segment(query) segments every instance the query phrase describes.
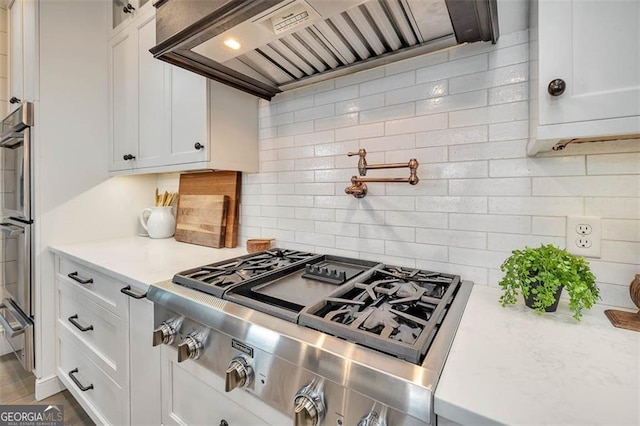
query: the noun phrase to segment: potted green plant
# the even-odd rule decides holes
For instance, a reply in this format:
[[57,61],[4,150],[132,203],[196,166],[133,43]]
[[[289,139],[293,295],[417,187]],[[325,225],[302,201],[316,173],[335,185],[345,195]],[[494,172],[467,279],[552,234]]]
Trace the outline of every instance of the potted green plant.
[[514,304],[519,291],[524,295],[526,305],[540,313],[556,311],[562,288],[565,288],[569,297],[569,309],[573,312],[573,316],[576,320],[580,320],[582,313],[582,309],[590,309],[600,297],[598,288],[595,283],[595,277],[591,271],[588,262],[582,257],[571,254],[565,250],[551,245],[543,245],[536,248],[527,247],[523,250],[514,250],[511,255],[503,263],[500,268],[505,274],[499,284],[503,288],[503,293],[499,300],[502,306]]

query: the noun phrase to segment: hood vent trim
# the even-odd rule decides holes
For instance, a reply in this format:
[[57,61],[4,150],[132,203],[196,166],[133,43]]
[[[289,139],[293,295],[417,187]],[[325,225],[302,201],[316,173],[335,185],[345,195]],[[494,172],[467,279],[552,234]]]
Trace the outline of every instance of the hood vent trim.
[[[308,24],[293,32],[286,31],[274,40],[267,40],[265,44],[222,63],[196,52],[201,44],[286,2],[279,0],[165,0],[156,3],[156,46],[150,50],[154,57],[267,100],[281,92],[449,47],[462,43],[480,41],[496,41],[499,35],[496,0],[444,0],[450,21],[448,30],[439,24],[427,26],[412,13],[411,5],[416,8],[416,0],[369,0],[329,18]],[[425,10],[418,10],[419,14],[425,15]]]

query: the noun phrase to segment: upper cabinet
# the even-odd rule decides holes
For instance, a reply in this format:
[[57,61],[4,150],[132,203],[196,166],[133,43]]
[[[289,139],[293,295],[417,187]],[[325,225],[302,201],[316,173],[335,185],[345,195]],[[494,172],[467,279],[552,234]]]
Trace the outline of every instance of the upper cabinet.
[[24,101],[35,101],[37,96],[37,79],[36,75],[37,63],[37,0],[13,0],[8,4],[9,66],[9,91],[8,95],[10,112],[14,110]]
[[150,173],[207,169],[219,169],[249,171],[257,171],[257,98],[208,80],[203,77],[155,59],[148,50],[156,44],[154,8],[145,8],[122,29],[113,36],[109,43],[110,141],[110,170],[112,174]]
[[601,140],[640,134],[640,1],[622,1],[540,0],[532,4],[531,47],[531,139],[527,150],[530,155],[552,149],[557,143],[560,147],[572,139],[588,139]]
[[144,6],[148,5],[145,9],[151,7],[151,0],[111,0],[112,4],[111,11],[111,28],[116,31],[123,28],[142,12]]

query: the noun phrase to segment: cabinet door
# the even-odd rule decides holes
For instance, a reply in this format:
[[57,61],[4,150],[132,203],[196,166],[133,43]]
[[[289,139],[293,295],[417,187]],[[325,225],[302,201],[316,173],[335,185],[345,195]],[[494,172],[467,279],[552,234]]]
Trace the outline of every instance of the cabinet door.
[[[171,88],[170,92],[171,100],[171,142],[168,164],[179,164],[192,162],[207,161],[211,152],[208,143],[207,87],[206,78],[178,67],[171,66]],[[197,149],[195,144],[200,144],[203,148]]]
[[10,99],[16,98],[20,101],[14,102],[10,102],[9,107],[10,112],[20,106],[19,102],[24,98],[24,88],[23,65],[24,61],[23,54],[24,50],[23,43],[23,0],[14,0],[9,6],[9,80],[10,78],[8,98]]
[[111,144],[110,149],[111,170],[121,170],[133,168],[137,160],[124,160],[125,156],[138,156],[137,148],[138,124],[138,71],[136,54],[137,50],[137,44],[134,31],[127,31],[120,34],[110,41],[109,57],[110,75],[109,85],[110,101],[110,112],[111,131],[110,140]]
[[[539,0],[539,31],[540,73],[539,78],[540,124],[544,125],[636,116],[640,114],[640,2],[623,0],[599,1],[562,1]],[[553,79],[563,79],[566,83],[566,93],[556,97],[549,95],[547,86]]]
[[146,19],[136,20],[134,29],[137,34],[137,40],[136,53],[138,64],[138,157],[136,161],[136,167],[140,168],[158,166],[166,163],[170,140],[170,124],[167,118],[169,105],[166,90],[170,76],[169,65],[159,60],[155,59],[149,51],[155,44],[155,20],[153,14],[147,14]]
[[151,337],[154,329],[153,314],[153,303],[145,298],[138,300],[130,297],[129,326],[130,375],[131,425],[161,425],[161,387],[160,348],[151,346]]

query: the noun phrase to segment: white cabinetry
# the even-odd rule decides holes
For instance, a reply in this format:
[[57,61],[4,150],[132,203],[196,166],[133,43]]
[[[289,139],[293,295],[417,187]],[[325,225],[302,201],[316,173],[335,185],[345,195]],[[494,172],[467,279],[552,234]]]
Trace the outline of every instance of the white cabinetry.
[[109,41],[110,133],[110,173],[115,174],[125,174],[207,169],[219,169],[249,171],[257,171],[257,98],[208,80],[203,77],[155,59],[149,51],[155,44],[155,10],[145,8],[118,32]]
[[119,30],[125,26],[140,13],[145,12],[143,8],[146,4],[146,8],[152,7],[150,0],[111,0],[111,27],[114,32]]
[[153,304],[142,296],[140,290],[67,258],[56,255],[57,375],[96,423],[110,424],[160,424],[161,417],[160,402],[160,352],[151,346],[150,336],[153,330]]
[[9,44],[9,82],[8,86],[9,90],[8,96],[11,111],[15,110],[22,101],[35,101],[36,95],[37,40],[37,0],[14,0],[8,4]]
[[[560,140],[580,138],[605,138],[610,136],[636,134],[640,133],[640,2],[623,0],[599,1],[564,0],[540,0],[532,4],[531,47],[531,139],[528,149],[530,155],[550,149]],[[549,83],[557,79],[564,81],[565,87],[562,93],[551,94]]]

